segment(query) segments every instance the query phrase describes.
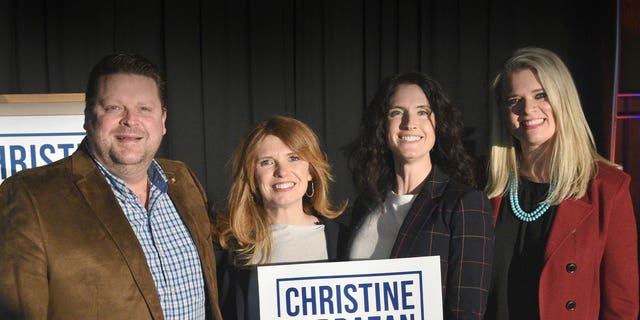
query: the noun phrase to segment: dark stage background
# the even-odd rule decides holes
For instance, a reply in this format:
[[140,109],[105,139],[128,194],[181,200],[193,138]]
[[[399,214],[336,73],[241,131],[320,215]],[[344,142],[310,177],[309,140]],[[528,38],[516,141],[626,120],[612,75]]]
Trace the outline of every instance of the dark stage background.
[[342,148],[356,136],[362,111],[381,79],[391,73],[415,70],[423,71],[438,79],[463,112],[469,133],[467,139],[469,150],[480,161],[486,156],[488,148],[488,85],[498,68],[514,49],[523,46],[542,46],[557,52],[566,62],[574,77],[589,121],[602,154],[607,155],[616,35],[616,2],[600,0],[587,4],[581,0],[475,0],[461,1],[443,0],[423,1],[351,0],[211,1],[141,1],[1,0],[0,5],[0,94],[82,92],[91,66],[104,55],[113,51],[134,51],[147,56],[167,73],[169,106],[168,131],[159,156],[183,160],[194,169],[214,202],[224,204],[229,182],[229,157],[240,139],[253,125],[273,114],[290,115],[308,123],[317,133],[333,167],[336,179],[332,192],[336,200],[353,197],[354,193]]

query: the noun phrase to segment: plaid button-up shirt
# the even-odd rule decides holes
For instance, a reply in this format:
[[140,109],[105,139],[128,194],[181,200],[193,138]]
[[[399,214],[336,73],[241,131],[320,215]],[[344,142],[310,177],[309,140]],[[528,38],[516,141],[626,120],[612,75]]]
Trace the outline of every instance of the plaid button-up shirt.
[[150,184],[148,210],[143,205],[136,196],[126,185],[124,181],[109,173],[99,162],[94,159],[110,186],[133,230],[138,239],[145,256],[153,278],[160,300],[165,319],[205,319],[205,302],[204,283],[200,261],[198,253],[190,234],[168,194],[167,177],[158,163],[154,159],[148,170]]

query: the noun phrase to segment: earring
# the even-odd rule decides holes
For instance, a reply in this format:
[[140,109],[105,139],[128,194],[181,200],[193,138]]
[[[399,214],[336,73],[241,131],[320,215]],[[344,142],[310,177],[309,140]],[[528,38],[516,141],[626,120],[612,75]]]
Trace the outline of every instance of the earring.
[[305,193],[306,196],[310,198],[313,197],[315,191],[314,189],[314,185],[313,181],[310,181],[311,190],[310,194],[306,192]]

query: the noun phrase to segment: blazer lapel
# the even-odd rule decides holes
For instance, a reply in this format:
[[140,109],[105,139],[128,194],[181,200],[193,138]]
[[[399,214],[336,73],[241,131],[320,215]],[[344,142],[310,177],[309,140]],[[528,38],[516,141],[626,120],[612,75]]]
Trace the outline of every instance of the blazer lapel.
[[326,242],[327,250],[328,257],[329,261],[333,261],[337,260],[338,256],[338,244],[339,230],[339,226],[337,222],[326,219],[324,217],[318,216],[319,220],[324,224],[324,230]]
[[558,249],[561,245],[570,235],[576,231],[577,227],[585,221],[594,211],[592,205],[583,199],[576,200],[563,200],[558,207],[549,236],[546,247],[544,257],[545,263]]
[[399,231],[391,253],[391,258],[403,257],[405,253],[410,247],[417,235],[428,218],[434,210],[438,207],[438,202],[433,200],[442,196],[449,180],[449,178],[434,165],[431,172],[427,177],[422,189],[415,199],[408,212]]
[[[573,233],[580,224],[584,222],[589,215],[593,213],[593,206],[583,199],[579,199],[577,200],[563,200],[558,207],[545,249],[544,260],[545,263],[558,249],[563,242]],[[503,199],[501,196],[491,199],[494,210],[494,225],[497,218],[501,203]]]
[[493,218],[494,226],[496,222],[498,217],[499,211],[503,197],[501,196],[500,196],[490,199],[492,206],[492,207],[494,210],[493,214]]
[[162,318],[162,310],[153,279],[149,270],[147,262],[139,242],[128,221],[104,177],[99,171],[85,150],[81,149],[72,155],[72,169],[74,173],[76,185],[96,217],[102,224],[120,251],[154,318]]
[[[172,171],[171,167],[160,162],[168,180],[168,194],[187,228],[199,255],[202,270],[207,292],[207,316],[219,317],[219,310],[215,307],[218,300],[215,257],[211,229],[209,220],[202,221],[203,216],[208,216],[208,210],[205,193],[198,183],[193,181],[190,175]],[[204,207],[200,204],[204,203]]]
[[[201,248],[204,244],[197,240],[205,238],[210,241],[212,235],[208,232],[205,236],[201,234],[203,229],[209,230],[209,226],[199,226],[194,214],[196,212],[200,212],[205,209],[205,215],[207,208],[193,207],[200,201],[193,201],[194,198],[200,196],[199,190],[184,190],[183,184],[178,181],[178,178],[175,173],[169,171],[163,167],[168,179],[168,193],[173,203],[188,229],[193,239],[196,244],[201,255],[202,255],[204,248]],[[207,250],[211,249],[212,242],[207,242]]]
[[212,237],[210,226],[208,220],[206,225],[198,221],[196,213],[203,213],[206,217],[208,208],[199,206],[204,201],[195,201],[193,200],[204,196],[197,188],[189,189],[184,187],[188,185],[178,179],[187,179],[187,177],[180,176],[163,166],[163,169],[168,179],[168,193],[179,214],[184,222],[197,249],[204,272],[205,279],[209,287],[215,286],[215,279],[208,277],[215,273],[214,264],[212,261],[213,246]]

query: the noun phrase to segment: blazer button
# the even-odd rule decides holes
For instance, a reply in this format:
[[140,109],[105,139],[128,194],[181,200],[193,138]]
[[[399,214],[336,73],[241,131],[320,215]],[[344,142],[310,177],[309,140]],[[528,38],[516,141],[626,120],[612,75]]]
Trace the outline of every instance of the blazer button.
[[576,308],[576,302],[572,300],[569,300],[566,304],[565,306],[567,310],[572,311],[574,311]]
[[570,263],[566,265],[566,271],[569,273],[575,273],[577,269],[577,265],[574,263]]

